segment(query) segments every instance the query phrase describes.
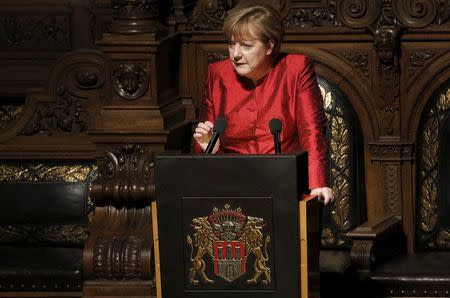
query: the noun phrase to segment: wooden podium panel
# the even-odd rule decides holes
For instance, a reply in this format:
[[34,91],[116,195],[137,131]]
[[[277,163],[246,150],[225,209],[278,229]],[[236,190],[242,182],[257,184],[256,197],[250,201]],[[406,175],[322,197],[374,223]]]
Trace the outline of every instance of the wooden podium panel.
[[307,189],[307,154],[296,155],[224,155],[210,156],[188,155],[162,155],[157,157],[155,173],[158,220],[158,229],[159,259],[162,297],[202,298],[217,297],[225,298],[236,297],[275,298],[300,297],[301,278],[300,269],[300,256],[299,199]]

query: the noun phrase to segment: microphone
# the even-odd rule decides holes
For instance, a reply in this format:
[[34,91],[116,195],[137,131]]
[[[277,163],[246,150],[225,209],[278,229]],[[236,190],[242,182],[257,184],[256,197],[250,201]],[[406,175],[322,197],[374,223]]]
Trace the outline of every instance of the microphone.
[[282,153],[281,148],[280,137],[280,133],[282,128],[282,124],[280,120],[277,118],[272,118],[269,123],[269,127],[274,139],[275,152],[276,154],[280,154]]
[[211,138],[205,150],[204,154],[207,155],[211,154],[214,147],[219,137],[224,131],[227,126],[227,122],[225,118],[219,117],[221,118],[217,118],[214,124],[213,129],[213,133]]

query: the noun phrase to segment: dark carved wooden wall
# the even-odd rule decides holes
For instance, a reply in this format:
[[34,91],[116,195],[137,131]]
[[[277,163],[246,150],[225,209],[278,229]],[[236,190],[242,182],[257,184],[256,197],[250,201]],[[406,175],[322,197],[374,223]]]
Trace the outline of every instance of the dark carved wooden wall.
[[[416,172],[415,163],[419,122],[425,106],[434,92],[449,78],[447,70],[450,57],[447,44],[450,31],[450,9],[448,1],[345,1],[268,1],[281,11],[287,32],[282,50],[307,54],[315,60],[317,73],[338,87],[348,98],[357,115],[363,136],[365,187],[368,220],[390,213],[401,216],[408,239],[408,248],[411,253],[414,249],[414,236],[416,213]],[[194,12],[187,16],[184,47],[186,54],[185,71],[195,78],[188,87],[195,106],[201,96],[202,84],[207,62],[223,57],[226,50],[223,38],[219,31],[226,11],[236,4],[225,1],[197,1]],[[246,1],[233,1],[242,3]]]
[[[147,291],[146,284],[154,277],[143,263],[151,260],[150,235],[144,236],[150,224],[141,218],[147,215],[152,191],[144,180],[129,184],[135,172],[143,179],[151,176],[151,156],[166,149],[185,149],[190,136],[189,122],[195,119],[207,64],[226,57],[226,42],[220,30],[227,11],[237,5],[253,2],[242,0],[138,0],[132,1],[96,0],[74,1],[40,0],[13,0],[0,2],[0,159],[10,159],[95,161],[99,166],[100,177],[93,192],[98,212],[93,227],[96,238],[88,239],[84,262],[92,296],[108,294],[114,288],[108,281],[122,280],[124,292],[132,288]],[[450,248],[450,233],[437,211],[437,200],[435,171],[439,137],[433,133],[449,112],[449,95],[445,87],[450,79],[450,0],[274,0],[269,2],[280,10],[287,31],[282,51],[306,54],[315,60],[317,74],[342,94],[355,119],[349,123],[360,135],[360,147],[355,152],[362,170],[355,172],[353,200],[362,202],[369,222],[393,213],[401,218],[409,255],[419,249]],[[134,252],[126,261],[132,269],[128,271],[118,265],[111,272],[114,260],[101,255],[107,247]],[[347,232],[350,228],[346,221],[352,205],[343,197],[332,207],[341,232]],[[117,225],[130,222],[112,234],[102,224],[103,220]],[[130,228],[143,220],[146,226],[137,231]],[[439,113],[434,123],[426,121]],[[370,247],[360,247],[363,256]],[[335,191],[341,190],[336,182]],[[104,278],[104,283],[95,281]]]

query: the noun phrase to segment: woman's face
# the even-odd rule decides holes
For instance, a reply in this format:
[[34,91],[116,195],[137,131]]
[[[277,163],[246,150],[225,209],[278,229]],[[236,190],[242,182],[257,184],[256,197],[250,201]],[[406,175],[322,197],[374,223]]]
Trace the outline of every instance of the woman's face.
[[234,68],[238,74],[256,81],[264,76],[270,69],[272,65],[272,59],[271,54],[273,50],[274,44],[272,41],[265,43],[259,40],[255,39],[237,40],[232,36],[228,47],[230,59]]

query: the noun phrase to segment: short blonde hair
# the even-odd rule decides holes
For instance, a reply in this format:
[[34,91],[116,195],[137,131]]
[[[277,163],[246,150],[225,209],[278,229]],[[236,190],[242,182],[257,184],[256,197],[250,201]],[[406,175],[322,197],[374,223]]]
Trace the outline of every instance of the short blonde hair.
[[224,22],[223,31],[227,39],[230,40],[234,38],[237,40],[243,40],[255,38],[266,44],[272,39],[274,43],[273,55],[274,57],[278,55],[282,40],[284,36],[284,28],[282,20],[279,13],[271,6],[263,4],[262,4],[248,6],[235,8],[231,10]]

